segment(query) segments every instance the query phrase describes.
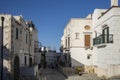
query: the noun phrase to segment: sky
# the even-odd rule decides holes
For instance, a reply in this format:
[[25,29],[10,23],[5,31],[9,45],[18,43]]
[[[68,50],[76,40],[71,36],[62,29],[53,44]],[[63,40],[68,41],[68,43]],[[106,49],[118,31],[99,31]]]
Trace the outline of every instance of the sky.
[[[26,20],[32,20],[38,30],[38,38],[42,45],[47,47],[51,47],[51,49],[55,49],[55,47],[58,52],[59,50],[61,38],[63,34],[64,29],[71,18],[83,18],[87,16],[88,14],[92,14],[94,10],[94,9],[98,8],[102,9],[106,9],[110,8],[110,0],[0,0],[0,14],[4,13],[14,15],[22,15],[25,21]],[[120,1],[119,2],[120,4]]]

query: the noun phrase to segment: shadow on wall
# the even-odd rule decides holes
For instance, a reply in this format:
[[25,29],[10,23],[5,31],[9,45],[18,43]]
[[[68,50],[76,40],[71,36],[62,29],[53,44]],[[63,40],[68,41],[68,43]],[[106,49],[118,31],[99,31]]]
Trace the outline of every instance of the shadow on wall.
[[11,59],[10,57],[11,57],[10,51],[6,48],[7,43],[3,48],[3,53],[4,51],[3,55],[3,59],[7,61]]
[[11,73],[10,75],[10,73],[6,67],[3,67],[3,80],[10,80]]
[[8,50],[6,46],[7,46],[7,44],[3,46],[3,80],[10,80],[11,76],[11,72],[9,72],[8,68],[10,67],[9,64],[10,66],[9,60],[10,62],[11,56],[10,51]]
[[71,59],[72,68],[73,67],[81,66],[84,67],[84,64],[83,64],[72,58]]

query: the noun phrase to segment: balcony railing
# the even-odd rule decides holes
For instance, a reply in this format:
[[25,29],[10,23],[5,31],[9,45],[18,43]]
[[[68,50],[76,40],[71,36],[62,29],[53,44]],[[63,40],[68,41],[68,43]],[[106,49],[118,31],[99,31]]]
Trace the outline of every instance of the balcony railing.
[[110,35],[105,34],[107,35],[104,34],[103,36],[103,34],[93,39],[93,45],[97,45],[107,43],[113,43],[113,34],[108,34]]

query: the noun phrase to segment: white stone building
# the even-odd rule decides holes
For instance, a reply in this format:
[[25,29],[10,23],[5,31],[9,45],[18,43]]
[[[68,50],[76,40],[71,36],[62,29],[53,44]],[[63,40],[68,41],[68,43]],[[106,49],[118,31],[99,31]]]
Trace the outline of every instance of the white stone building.
[[[68,52],[71,54],[72,62],[72,66],[79,66],[81,65],[77,65],[80,63],[85,66],[85,70],[87,71],[91,71],[95,73],[99,76],[103,76],[110,77],[118,75],[120,75],[120,42],[119,44],[120,39],[119,34],[120,36],[120,6],[118,6],[118,0],[111,0],[111,7],[108,9],[95,9],[92,15],[92,17],[89,17],[81,19],[80,18],[76,19],[71,19],[70,21],[65,28],[64,31],[63,35],[61,39],[61,45],[64,52]],[[89,39],[88,37],[89,34]],[[89,46],[88,44],[89,42]],[[75,63],[76,62],[78,63]]]
[[[0,14],[0,18],[3,17],[5,18],[4,23],[4,36],[3,34],[4,38],[3,37],[4,41],[3,40],[4,47],[4,57],[3,62],[4,68],[6,68],[9,73],[10,71],[10,74],[14,77],[10,79],[14,79],[19,78],[20,74],[20,67],[25,67],[32,66],[34,63],[35,57],[34,52],[35,54],[35,48],[36,50],[37,46],[36,42],[38,42],[37,34],[37,30],[32,22],[28,22],[24,20],[22,16],[15,16],[8,14]],[[1,19],[0,21],[0,28],[1,26]]]
[[70,51],[72,67],[73,66],[84,66],[86,67],[92,65],[91,61],[92,47],[92,31],[93,33],[92,26],[92,17],[93,16],[89,15],[85,18],[72,18],[67,25],[64,30],[64,33],[61,40],[62,40],[61,44],[63,47],[63,52],[69,53]]
[[120,69],[119,71],[120,67],[120,42],[119,44],[120,39],[119,34],[120,36],[120,7],[118,5],[118,0],[111,0],[111,7],[108,9],[95,9],[92,17],[93,21],[92,19],[93,23],[92,21],[93,27],[94,32],[95,30],[94,35],[93,44],[94,48],[93,50],[94,60],[93,64],[95,65],[95,70],[98,75],[101,76],[112,77],[110,76],[120,75]]

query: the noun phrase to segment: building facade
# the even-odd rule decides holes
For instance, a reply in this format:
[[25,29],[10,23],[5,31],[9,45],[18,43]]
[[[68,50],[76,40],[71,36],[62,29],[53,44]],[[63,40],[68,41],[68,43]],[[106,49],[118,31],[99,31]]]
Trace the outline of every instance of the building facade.
[[91,61],[92,49],[92,31],[93,33],[92,26],[92,17],[93,16],[89,15],[85,18],[75,18],[71,19],[67,25],[64,30],[64,33],[61,40],[62,40],[61,44],[63,47],[63,52],[68,53],[70,53],[71,57],[71,60],[72,66],[84,66],[86,67],[92,65]]
[[[7,73],[7,72],[10,74],[5,75],[9,77],[9,79],[15,80],[19,78],[20,76],[20,67],[25,67],[32,66],[34,64],[34,60],[35,54],[34,56],[35,50],[36,47],[37,49],[37,45],[36,42],[38,42],[37,34],[37,30],[32,22],[25,21],[22,16],[15,16],[8,14],[1,14],[0,17],[4,17],[5,18],[4,22],[4,26],[3,33],[4,31],[3,40],[4,51],[3,54],[4,58],[3,59],[3,65],[6,71],[3,72]],[[0,21],[0,28],[1,26],[1,19]]]
[[91,17],[89,17],[89,16],[83,19],[71,19],[67,26],[65,27],[63,35],[61,39],[61,45],[64,53],[65,52],[69,52],[71,55],[72,62],[72,66],[79,66],[83,65],[85,69],[85,71],[95,73],[99,76],[103,76],[110,77],[118,75],[120,75],[120,70],[119,72],[120,66],[120,48],[119,50],[120,45],[119,41],[120,37],[119,38],[120,32],[120,7],[118,4],[118,0],[111,0],[111,7],[108,9],[95,9]]
[[118,5],[118,0],[111,0],[111,8],[105,10],[99,9],[95,9],[94,13],[93,14],[93,29],[95,30],[93,42],[94,49],[93,50],[93,54],[95,54],[96,59],[94,64],[96,65],[96,73],[100,76],[107,75],[105,76],[110,77],[116,75],[120,75],[120,70],[119,72],[120,66],[120,53],[119,49],[120,45],[119,41],[120,39],[119,35],[120,35],[120,7]]

